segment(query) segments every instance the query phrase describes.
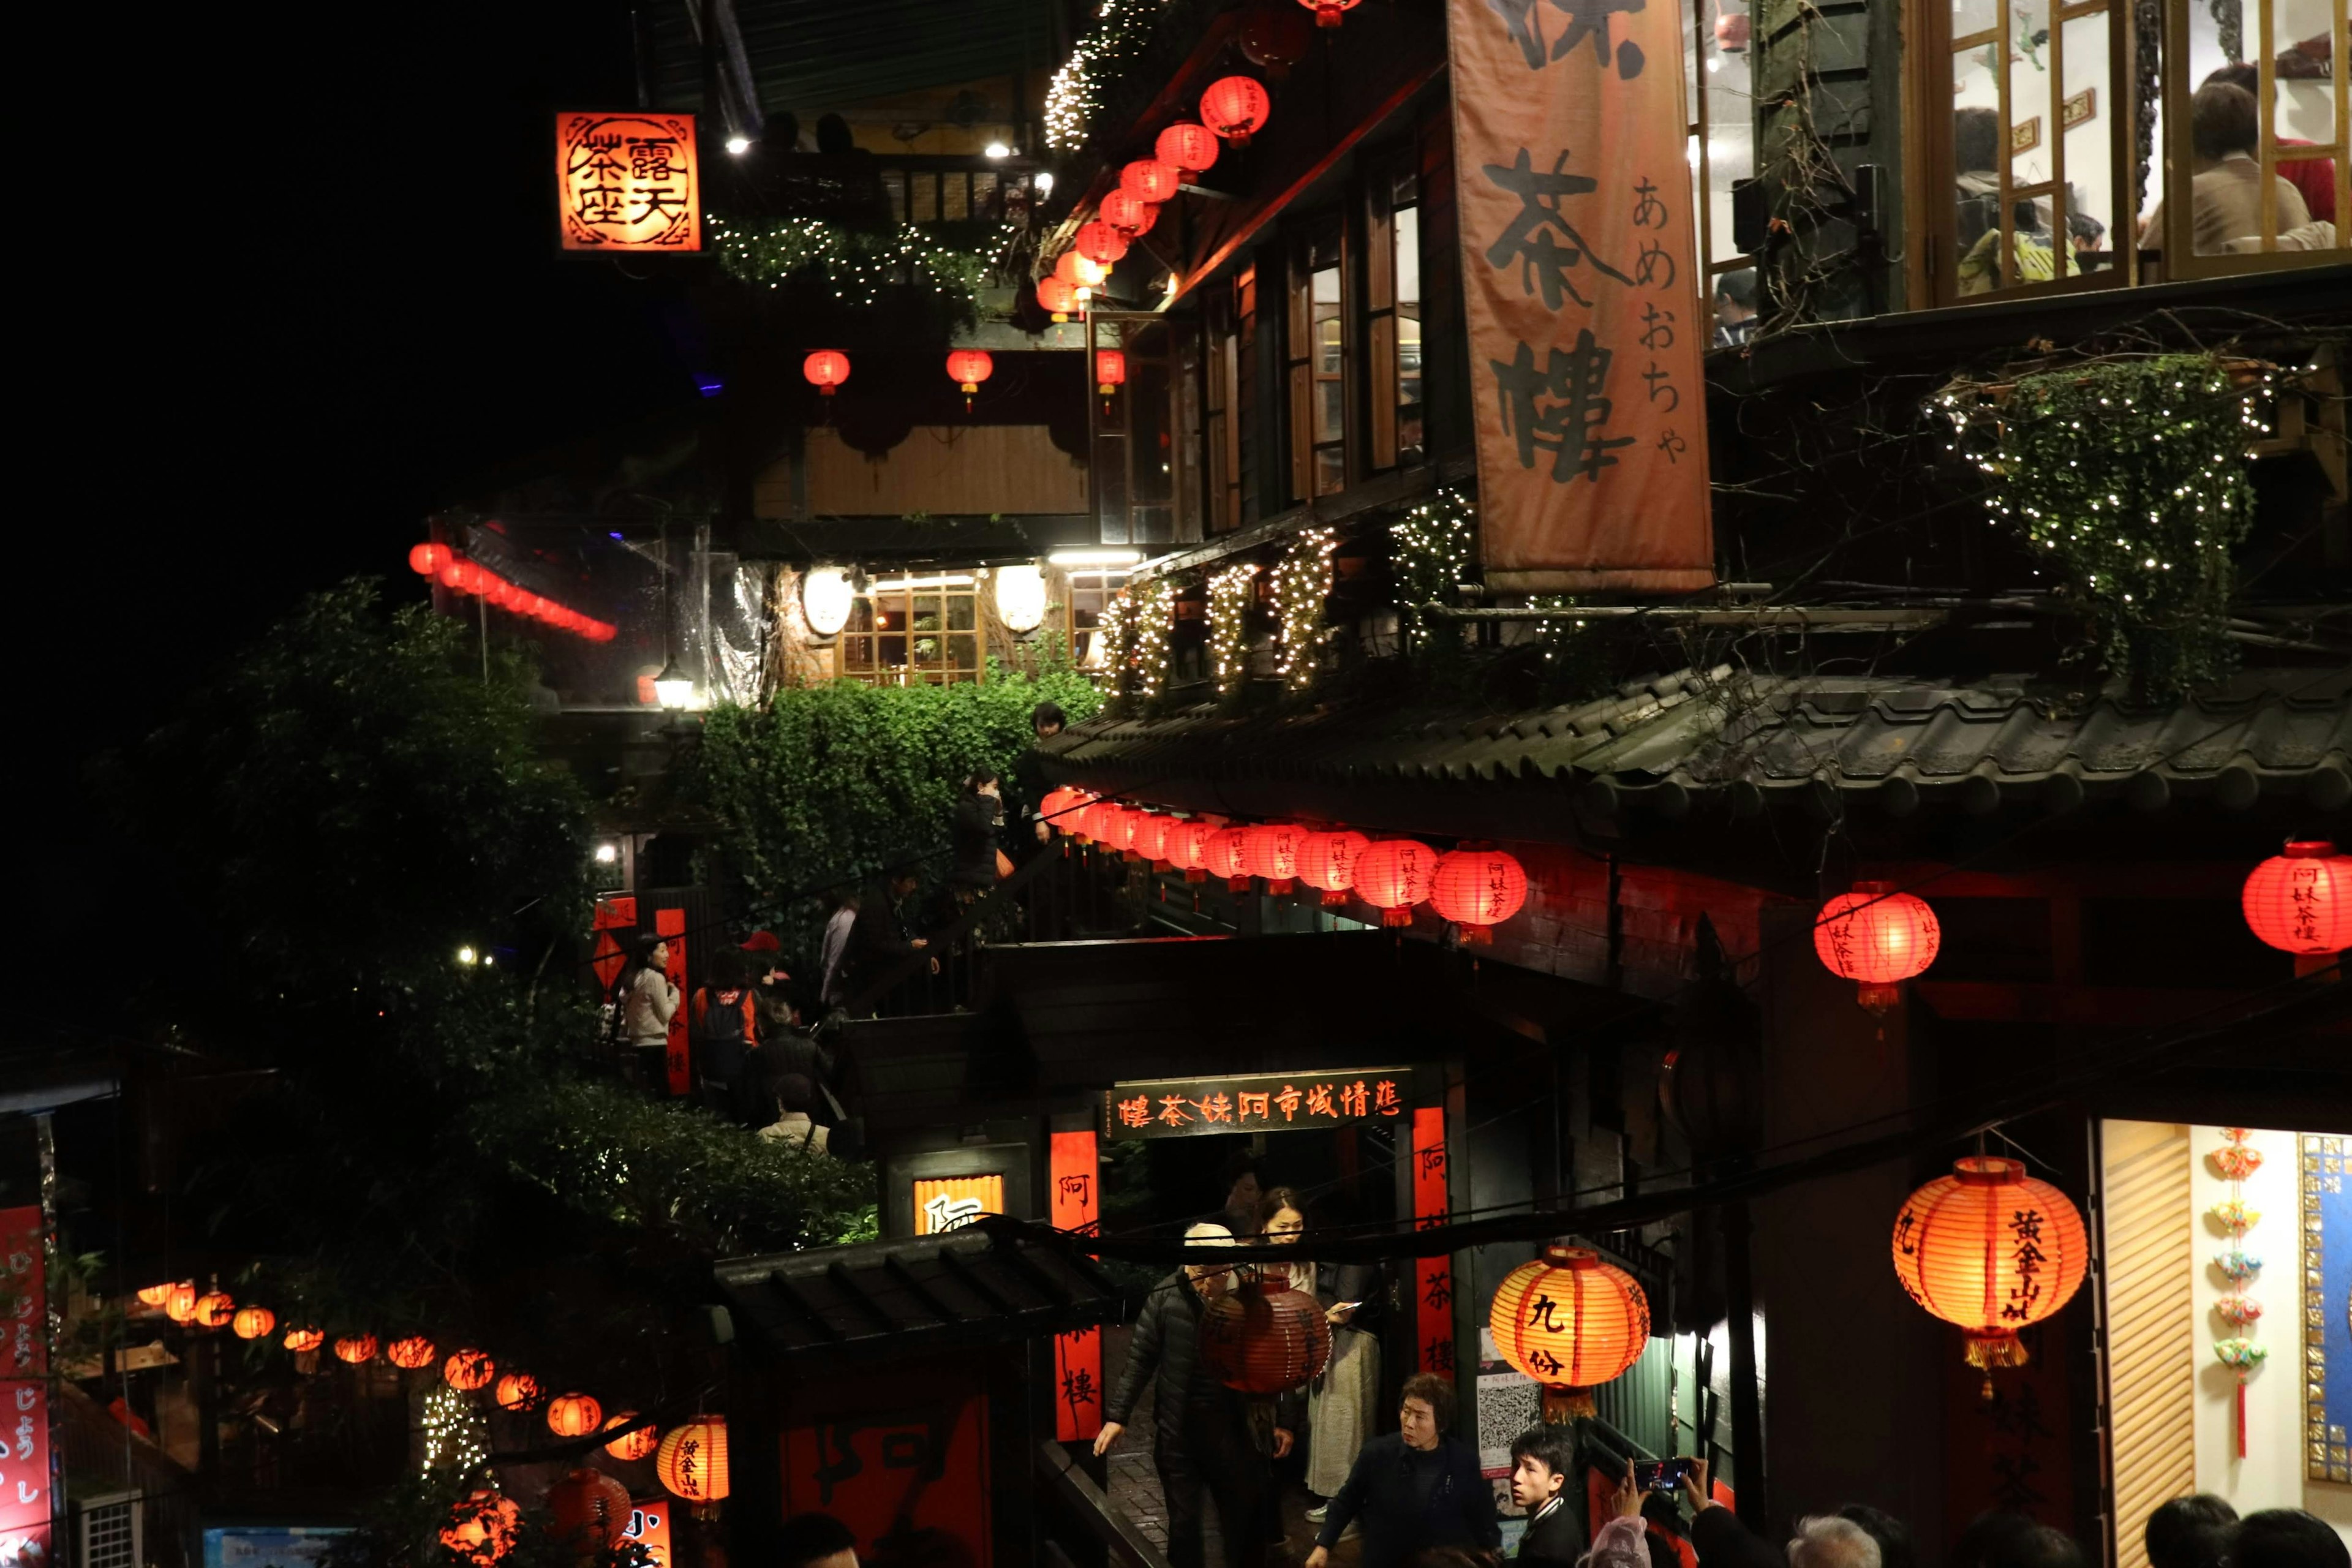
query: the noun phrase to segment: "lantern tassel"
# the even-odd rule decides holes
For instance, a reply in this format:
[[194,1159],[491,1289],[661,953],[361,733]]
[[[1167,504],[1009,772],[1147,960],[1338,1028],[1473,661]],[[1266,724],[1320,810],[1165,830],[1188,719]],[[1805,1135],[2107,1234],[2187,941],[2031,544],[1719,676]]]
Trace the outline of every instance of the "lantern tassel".
[[1410,927],[1412,918],[1410,906],[1395,908],[1389,908],[1382,910],[1382,926],[1394,928]]
[[1579,1419],[1591,1418],[1598,1414],[1591,1388],[1588,1387],[1547,1384],[1543,1386],[1540,1401],[1541,1418],[1547,1425],[1562,1425]]
[[2235,1399],[2237,1457],[2242,1459],[2247,1456],[2246,1427],[2246,1380],[2242,1374],[2237,1381]]
[[1969,1331],[1966,1334],[1966,1363],[1983,1372],[1980,1400],[1989,1405],[1995,1396],[1992,1373],[1995,1368],[2017,1368],[2028,1364],[2029,1353],[2015,1333],[2007,1330]]

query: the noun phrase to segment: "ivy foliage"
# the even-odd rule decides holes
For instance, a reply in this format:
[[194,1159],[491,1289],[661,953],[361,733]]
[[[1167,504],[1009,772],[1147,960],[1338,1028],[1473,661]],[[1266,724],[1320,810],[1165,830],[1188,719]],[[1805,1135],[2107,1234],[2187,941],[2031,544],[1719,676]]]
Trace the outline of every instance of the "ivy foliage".
[[1940,401],[1957,428],[1956,445],[1994,478],[1988,510],[2025,538],[2063,596],[2084,615],[2091,653],[2108,672],[2127,677],[2142,695],[2161,700],[2227,673],[2236,662],[2226,631],[2234,577],[2231,552],[2252,527],[2253,496],[2244,448],[2263,426],[2252,408],[2252,390],[2239,386],[2218,357],[2200,353],[2104,363],[2021,377],[1997,405],[1984,405],[1976,388],[1947,388]]
[[1093,682],[1063,664],[1016,677],[992,660],[983,682],[882,688],[846,681],[781,690],[765,710],[720,707],[708,714],[689,788],[697,801],[723,823],[713,851],[744,891],[749,912],[804,962],[817,952],[826,890],[853,889],[886,868],[920,860],[927,878],[943,878],[954,798],[962,780],[984,765],[1006,773],[1032,742],[1029,713],[1037,703],[1052,700],[1075,723],[1096,713],[1101,702]]
[[989,262],[986,253],[948,246],[909,224],[887,232],[866,231],[822,218],[712,219],[713,235],[723,271],[742,282],[778,286],[787,279],[806,279],[821,284],[835,301],[856,308],[876,307],[908,290],[929,303],[950,327],[969,328],[977,323]]
[[1462,491],[1449,488],[1394,520],[1389,526],[1391,575],[1400,613],[1400,623],[1409,653],[1426,653],[1438,646],[1459,641],[1436,636],[1440,626],[1426,623],[1416,606],[1432,603],[1450,603],[1476,564],[1475,506]]

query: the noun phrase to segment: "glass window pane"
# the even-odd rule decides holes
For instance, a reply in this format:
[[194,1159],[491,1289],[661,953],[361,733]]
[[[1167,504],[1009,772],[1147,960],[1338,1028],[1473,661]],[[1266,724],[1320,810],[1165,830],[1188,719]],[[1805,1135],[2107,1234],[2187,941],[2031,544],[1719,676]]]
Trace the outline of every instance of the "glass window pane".
[[971,216],[969,182],[965,174],[960,172],[942,174],[941,205],[941,219],[950,221],[963,220]]
[[1336,493],[1345,485],[1344,454],[1339,447],[1319,448],[1316,454],[1316,494],[1322,495]]
[[912,195],[911,199],[912,221],[919,223],[936,221],[939,216],[939,176],[934,173],[926,172],[910,174]]
[[2111,150],[2114,105],[2109,89],[2110,14],[2104,11],[2063,21],[2063,79],[2058,86],[2057,121],[2063,152],[2065,244],[2078,269],[2100,270],[2113,264],[2113,239],[2117,231]]
[[1735,244],[1732,214],[1733,183],[1751,178],[1755,172],[1754,140],[1755,113],[1751,83],[1752,21],[1744,0],[1722,0],[1708,9],[1715,18],[1709,36],[1701,41],[1700,90],[1704,93],[1706,125],[1704,179],[1695,182],[1703,188],[1707,207],[1707,236],[1711,262],[1727,261],[1741,254]]
[[1417,206],[1398,209],[1393,216],[1395,281],[1396,300],[1400,306],[1409,303],[1417,305],[1421,298],[1420,262]]
[[1319,443],[1340,440],[1344,428],[1344,395],[1342,384],[1335,381],[1318,381],[1317,388],[1315,439]]
[[1316,270],[1311,276],[1312,302],[1318,306],[1327,305],[1336,307],[1339,301],[1339,275],[1337,267],[1328,267]]

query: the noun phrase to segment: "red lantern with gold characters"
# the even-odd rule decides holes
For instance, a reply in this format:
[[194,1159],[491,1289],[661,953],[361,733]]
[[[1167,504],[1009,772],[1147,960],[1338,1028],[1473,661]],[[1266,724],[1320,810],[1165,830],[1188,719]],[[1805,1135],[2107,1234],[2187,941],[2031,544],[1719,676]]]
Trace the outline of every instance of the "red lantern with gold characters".
[[823,396],[833,397],[836,388],[850,377],[851,366],[847,354],[833,350],[820,350],[807,355],[803,363],[803,378],[817,387]]
[[1490,1307],[1489,1328],[1498,1350],[1510,1364],[1542,1385],[1543,1419],[1555,1423],[1595,1414],[1591,1389],[1621,1375],[1641,1357],[1648,1344],[1650,1316],[1644,1293],[1630,1275],[1586,1249],[1551,1244],[1539,1258],[1516,1268],[1498,1286]]
[[1203,1312],[1198,1332],[1202,1364],[1226,1386],[1248,1395],[1270,1396],[1306,1385],[1322,1373],[1328,1363],[1331,1348],[1330,1331],[1322,1309],[1312,1296],[1286,1286],[1252,1282],[1212,1299]]
[[536,1407],[542,1398],[543,1392],[534,1376],[525,1372],[514,1372],[499,1377],[494,1392],[495,1402],[502,1408],[510,1411],[520,1411]]
[[1074,245],[1080,254],[1107,268],[1125,256],[1129,241],[1108,222],[1097,221],[1082,226],[1077,232]]
[[2326,961],[2352,946],[2352,856],[2342,855],[2331,841],[2308,840],[2286,842],[2284,854],[2263,860],[2248,878],[2242,891],[2242,906],[2249,929],[2265,944],[2295,956],[2297,973],[2315,973],[2328,966]]
[[322,1331],[312,1326],[289,1328],[282,1337],[281,1345],[289,1352],[299,1354],[315,1352],[325,1342]]
[[1097,350],[1096,371],[1099,395],[1109,398],[1127,380],[1127,366],[1124,352],[1114,349]]
[[656,1472],[667,1490],[691,1505],[697,1518],[711,1518],[730,1490],[728,1428],[724,1416],[702,1415],[663,1435],[656,1453]]
[[1127,235],[1134,235],[1145,226],[1145,214],[1150,205],[1133,192],[1122,187],[1106,194],[1097,208],[1102,222]]
[[1525,902],[1529,886],[1524,869],[1515,858],[1499,850],[1463,848],[1442,857],[1437,864],[1429,901],[1441,916],[1459,926],[1464,944],[1492,944],[1492,927],[1517,913]]
[[598,1430],[604,1421],[601,1405],[595,1398],[583,1393],[572,1392],[556,1397],[549,1402],[546,1418],[549,1428],[558,1436],[567,1437],[583,1436]]
[[336,1339],[334,1344],[334,1352],[338,1359],[353,1365],[362,1364],[373,1359],[377,1352],[378,1342],[373,1335],[361,1335]]
[[1203,846],[1202,865],[1208,873],[1225,879],[1230,891],[1242,892],[1248,889],[1252,875],[1248,865],[1247,831],[1242,827],[1226,826],[1212,834]]
[[496,1363],[480,1349],[460,1349],[446,1359],[443,1371],[445,1382],[453,1388],[467,1392],[478,1390],[488,1385],[496,1374]]
[[1360,833],[1345,829],[1312,831],[1302,839],[1298,853],[1298,879],[1321,891],[1321,902],[1327,906],[1344,906],[1354,880],[1356,864],[1363,852],[1370,847],[1370,840]]
[[1403,927],[1412,924],[1412,908],[1431,897],[1438,855],[1427,846],[1411,838],[1373,842],[1357,859],[1354,874],[1355,890],[1366,902],[1381,910],[1383,927]]
[[1881,1016],[1899,1000],[1899,984],[1930,967],[1940,946],[1940,927],[1931,908],[1923,900],[1895,889],[1891,882],[1864,881],[1825,903],[1813,929],[1817,955],[1832,973],[1859,983],[1858,1000],[1864,1009]]
[[260,1339],[270,1333],[276,1325],[275,1314],[268,1309],[257,1306],[248,1306],[236,1310],[231,1321],[232,1331],[239,1338],[249,1341]]
[[1307,831],[1294,823],[1258,824],[1246,829],[1244,838],[1246,865],[1251,874],[1266,881],[1267,892],[1279,895],[1290,892],[1298,873],[1298,849]]
[[1177,195],[1181,180],[1181,170],[1169,163],[1156,157],[1129,163],[1121,167],[1120,186],[1142,201],[1154,205],[1167,202]]
[[1953,1173],[1933,1180],[1914,1193],[1899,1211],[1893,1237],[1893,1265],[1905,1291],[1928,1312],[1964,1330],[1968,1363],[1984,1373],[1983,1395],[1991,1399],[1993,1368],[2022,1366],[2029,1358],[2016,1331],[2051,1317],[2073,1297],[2086,1273],[2089,1246],[2084,1222],[2074,1203],[2054,1186],[2028,1175],[2021,1161],[1977,1154],[1956,1161]]
[[194,1303],[193,1320],[196,1326],[206,1329],[217,1329],[228,1326],[234,1316],[235,1303],[228,1294],[215,1288],[200,1297]]
[[1264,86],[1252,78],[1233,75],[1212,83],[1201,100],[1202,119],[1210,131],[1238,147],[1246,145],[1253,134],[1265,127],[1270,114],[1270,99]]
[[1197,173],[1213,167],[1218,155],[1218,138],[1204,126],[1192,122],[1180,121],[1170,125],[1160,132],[1154,146],[1155,160],[1181,173]]
[[453,1510],[451,1523],[439,1533],[442,1545],[480,1568],[488,1568],[513,1550],[521,1517],[519,1507],[494,1489],[480,1489],[471,1494]]
[[[652,1426],[641,1426],[622,1434],[604,1445],[605,1451],[614,1458],[629,1462],[641,1461],[654,1456],[660,1440],[657,1433]],[[625,1411],[610,1417],[603,1426],[608,1431],[639,1420],[639,1412]]]
[[1036,281],[1035,291],[1039,306],[1050,313],[1052,320],[1057,323],[1067,321],[1069,313],[1079,309],[1076,286],[1056,275],[1049,275]]
[[406,1370],[421,1369],[432,1364],[437,1349],[431,1340],[423,1336],[409,1336],[392,1342],[386,1350],[386,1357],[394,1366]]
[[551,1532],[561,1546],[570,1549],[583,1560],[602,1559],[621,1542],[631,1521],[633,1504],[627,1489],[615,1478],[585,1467],[573,1470],[549,1489],[547,1496]]

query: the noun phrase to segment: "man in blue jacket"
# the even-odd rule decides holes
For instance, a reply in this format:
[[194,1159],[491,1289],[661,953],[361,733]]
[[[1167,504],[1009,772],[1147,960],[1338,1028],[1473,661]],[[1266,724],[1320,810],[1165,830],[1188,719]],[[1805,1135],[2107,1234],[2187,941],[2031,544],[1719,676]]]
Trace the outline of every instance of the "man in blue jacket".
[[1371,1439],[1361,1449],[1340,1492],[1332,1499],[1315,1548],[1304,1568],[1326,1568],[1330,1550],[1352,1522],[1360,1522],[1362,1568],[1402,1568],[1424,1548],[1449,1545],[1496,1550],[1502,1541],[1492,1493],[1471,1447],[1447,1434],[1456,1405],[1452,1384],[1431,1373],[1418,1373],[1405,1381],[1401,1397],[1401,1432]]

